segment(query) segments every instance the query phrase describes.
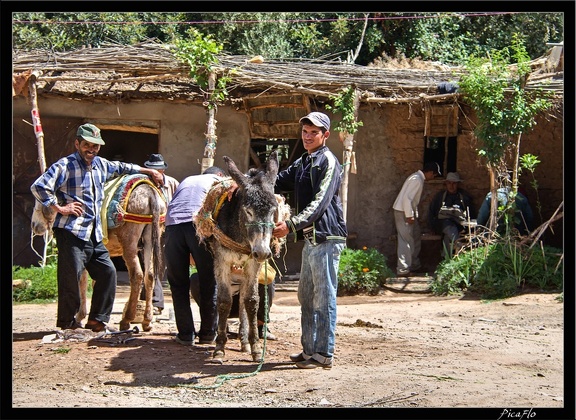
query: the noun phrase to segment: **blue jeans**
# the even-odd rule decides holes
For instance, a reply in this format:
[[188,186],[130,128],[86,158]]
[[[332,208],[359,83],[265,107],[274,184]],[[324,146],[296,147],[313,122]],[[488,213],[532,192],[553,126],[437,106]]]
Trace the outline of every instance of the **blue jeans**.
[[298,288],[298,298],[301,308],[301,342],[304,354],[312,356],[316,353],[327,358],[332,358],[335,347],[335,333],[337,317],[337,302],[338,268],[341,253],[345,247],[345,242],[330,240],[314,245],[310,244],[306,239],[302,252],[301,270]]
[[64,328],[69,327],[80,308],[80,297],[79,280],[85,268],[94,282],[90,310],[88,316],[88,320],[95,320],[105,323],[109,322],[114,303],[117,281],[117,275],[115,267],[110,258],[110,254],[102,242],[97,242],[95,238],[95,227],[89,240],[85,242],[63,228],[53,228],[58,248],[58,263],[57,270],[58,284],[57,327]]

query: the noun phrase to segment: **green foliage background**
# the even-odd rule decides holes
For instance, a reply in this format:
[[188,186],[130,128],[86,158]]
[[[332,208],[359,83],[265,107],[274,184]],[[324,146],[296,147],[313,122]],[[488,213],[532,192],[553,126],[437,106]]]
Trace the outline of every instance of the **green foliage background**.
[[[362,45],[355,64],[366,65],[383,56],[417,58],[452,64],[463,64],[465,58],[473,53],[480,54],[509,45],[514,32],[526,41],[526,49],[531,58],[542,56],[548,49],[546,42],[563,42],[564,17],[562,12],[537,13],[469,14],[451,12],[443,13],[384,12],[364,13],[250,12],[195,13],[135,12],[57,12],[13,13],[12,47],[20,49],[47,48],[62,51],[88,46],[97,47],[106,42],[131,44],[152,38],[168,43],[187,38],[191,27],[223,45],[225,54],[260,55],[270,59],[299,59],[346,60],[349,53]],[[362,40],[366,15],[369,20]]]
[[[52,302],[57,299],[57,265],[55,261],[47,264],[43,267],[30,267],[26,268],[17,266],[12,266],[12,279],[20,279],[29,282],[28,287],[17,288],[13,288],[12,298],[13,302],[41,303],[46,302]],[[92,290],[92,282],[89,278],[88,285],[88,296],[91,296]]]

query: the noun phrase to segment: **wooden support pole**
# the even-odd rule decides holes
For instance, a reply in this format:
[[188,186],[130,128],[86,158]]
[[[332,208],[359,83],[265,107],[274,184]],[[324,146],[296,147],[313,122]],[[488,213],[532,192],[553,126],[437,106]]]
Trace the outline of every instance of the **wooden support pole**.
[[343,173],[341,189],[340,194],[342,203],[344,220],[346,220],[347,214],[348,190],[349,175],[350,171],[351,161],[353,146],[353,135],[346,133],[340,133],[341,140],[344,144],[343,159]]
[[[31,113],[34,131],[37,142],[38,158],[41,173],[45,172],[47,167],[45,155],[44,141],[44,137],[37,100],[36,80],[40,73],[34,70],[29,78],[28,85],[31,102],[32,106]],[[50,232],[46,232],[43,237],[44,243],[42,254],[41,267],[46,265],[48,245],[51,239],[51,236]],[[32,241],[30,246],[33,246]]]
[[[344,221],[347,217],[348,189],[349,175],[351,171],[353,152],[354,138],[354,134],[345,133],[340,133],[340,139],[343,143],[344,148],[343,155],[343,175],[340,193],[341,202],[342,202]],[[354,120],[357,121],[360,101],[360,95],[358,90],[356,88],[354,95]],[[354,164],[354,173],[356,172]]]
[[208,79],[209,89],[208,93],[209,97],[207,103],[208,110],[207,113],[208,117],[205,147],[204,152],[204,156],[202,160],[201,173],[204,173],[207,168],[213,166],[217,140],[216,131],[216,124],[217,122],[215,118],[216,112],[216,104],[211,100],[211,96],[215,88],[216,78],[216,73],[211,72]]
[[29,90],[32,107],[31,113],[35,136],[37,140],[38,158],[41,174],[45,171],[47,167],[46,162],[44,144],[44,134],[42,128],[37,100],[36,78],[41,74],[37,71],[33,71],[29,79]]

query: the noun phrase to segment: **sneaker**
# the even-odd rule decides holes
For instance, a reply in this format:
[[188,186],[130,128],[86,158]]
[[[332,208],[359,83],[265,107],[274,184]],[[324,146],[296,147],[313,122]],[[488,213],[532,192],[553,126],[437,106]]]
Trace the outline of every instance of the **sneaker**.
[[156,315],[157,316],[162,314],[163,308],[158,307],[154,307],[153,310],[153,315]]
[[291,361],[296,363],[297,362],[302,362],[308,360],[311,356],[306,355],[304,352],[303,352],[292,354],[289,356]]
[[325,363],[322,363],[312,358],[308,358],[310,359],[302,361],[296,363],[296,366],[301,369],[313,369],[319,367],[321,367],[325,369],[331,369],[332,367],[332,359],[326,359],[329,360]]
[[186,346],[192,346],[194,343],[194,339],[193,335],[191,340],[187,340],[181,339],[177,334],[173,340],[180,344]]
[[[277,341],[278,339],[273,333],[272,334],[268,328],[266,331],[266,339],[269,340],[273,341]],[[260,339],[264,339],[264,334],[263,325],[259,325],[258,328],[259,337]]]
[[413,275],[413,273],[409,271],[405,271],[407,272],[399,272],[397,273],[397,277],[409,277]]

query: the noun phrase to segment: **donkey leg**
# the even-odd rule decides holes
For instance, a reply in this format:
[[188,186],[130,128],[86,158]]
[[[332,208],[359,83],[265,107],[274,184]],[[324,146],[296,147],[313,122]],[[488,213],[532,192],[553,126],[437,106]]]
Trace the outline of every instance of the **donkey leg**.
[[257,314],[259,302],[257,275],[255,273],[253,276],[246,280],[246,284],[241,288],[240,303],[240,313],[245,312],[246,319],[248,327],[248,341],[250,345],[252,358],[256,362],[260,362],[262,359],[262,351],[259,339],[257,321]]
[[136,251],[128,255],[125,248],[123,256],[127,267],[130,281],[130,293],[129,298],[125,305],[125,308],[123,312],[123,317],[120,323],[120,330],[126,330],[130,328],[130,324],[134,319],[136,314],[137,306],[142,285],[143,279],[143,273]]
[[153,298],[154,281],[155,283],[153,264],[151,226],[146,225],[142,233],[142,242],[143,244],[142,255],[144,263],[144,278],[143,276],[145,291],[145,301],[146,301],[144,314],[142,324],[143,331],[149,331],[152,329],[151,324],[153,317],[153,306],[152,302]]
[[229,286],[224,282],[219,282],[218,287],[217,303],[218,317],[218,328],[215,349],[213,353],[213,358],[220,359],[224,357],[225,353],[225,345],[227,341],[227,322],[230,312],[232,304],[232,299]]
[[151,324],[153,319],[153,308],[152,299],[153,301],[154,278],[152,272],[148,271],[144,279],[145,295],[146,304],[142,323],[142,327],[144,331],[150,331],[152,328]]
[[87,307],[87,295],[88,279],[88,275],[87,270],[84,270],[81,276],[79,284],[80,296],[80,307],[78,312],[75,317],[75,319],[79,324],[85,318],[88,312]]
[[251,349],[249,340],[248,335],[248,326],[249,326],[247,314],[241,299],[239,299],[239,338],[241,346],[241,352],[249,353]]

